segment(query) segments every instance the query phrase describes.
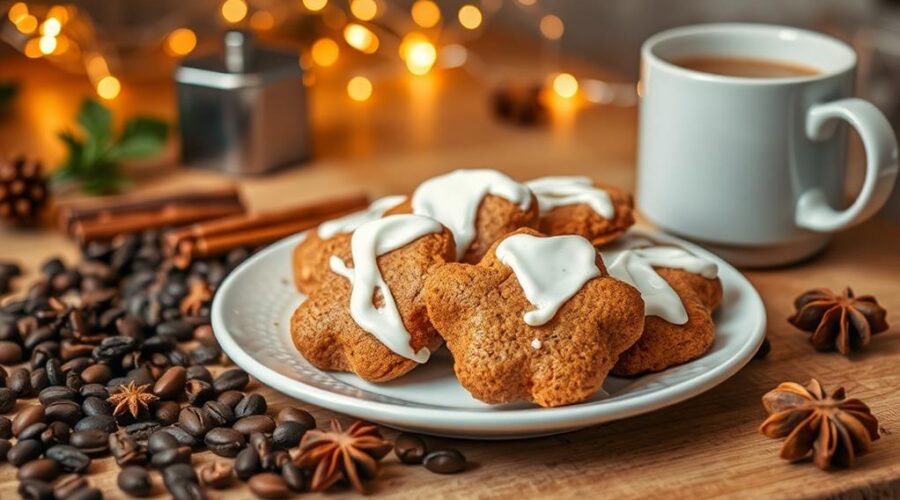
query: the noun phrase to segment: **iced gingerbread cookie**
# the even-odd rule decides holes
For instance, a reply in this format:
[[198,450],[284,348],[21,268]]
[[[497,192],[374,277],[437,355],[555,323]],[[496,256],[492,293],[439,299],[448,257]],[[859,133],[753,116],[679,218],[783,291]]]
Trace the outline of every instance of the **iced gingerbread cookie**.
[[305,238],[294,250],[292,260],[293,275],[295,284],[298,290],[307,295],[314,291],[325,279],[331,272],[329,265],[329,260],[332,255],[337,255],[341,258],[345,259],[349,258],[349,247],[341,236],[351,233],[358,227],[367,222],[381,218],[387,210],[401,204],[407,199],[404,195],[385,197],[372,202],[366,210],[361,211],[323,223],[315,229],[308,232]]
[[391,214],[398,213],[411,213],[427,216],[439,221],[451,231],[454,237],[457,257],[460,262],[474,263],[479,261],[494,241],[502,236],[522,227],[535,227],[538,219],[538,204],[528,187],[495,170],[474,169],[470,170],[458,170],[426,180],[417,188],[409,201],[387,212]]
[[551,235],[574,234],[585,237],[597,247],[617,239],[634,223],[633,210],[633,200],[630,194],[613,187],[597,185],[588,177],[568,176],[554,176],[535,179],[526,183],[538,200],[540,211],[539,229],[542,233]]
[[352,234],[344,233],[336,236],[338,251],[328,260],[331,271],[324,281],[293,314],[291,325],[292,338],[297,348],[308,361],[320,369],[352,372],[369,381],[382,382],[397,378],[428,360],[431,352],[443,342],[427,317],[423,288],[426,278],[438,268],[455,257],[452,234],[434,219],[413,215],[394,215],[361,224]]
[[634,288],[608,276],[598,252],[587,239],[573,235],[548,237],[530,229],[521,229],[496,242],[478,265],[449,264],[437,269],[426,281],[425,289],[428,314],[453,355],[455,372],[460,382],[475,398],[488,403],[503,403],[527,399],[546,408],[584,401],[597,391],[620,355],[638,339],[643,328],[644,310],[640,295]]
[[700,357],[710,349],[715,337],[715,327],[711,314],[722,300],[722,289],[716,264],[675,246],[661,246],[645,240],[633,240],[616,244],[620,247],[602,253],[610,275],[639,289],[645,305],[644,330],[638,341],[622,354],[612,371],[615,375],[632,376],[648,372],[656,372]]

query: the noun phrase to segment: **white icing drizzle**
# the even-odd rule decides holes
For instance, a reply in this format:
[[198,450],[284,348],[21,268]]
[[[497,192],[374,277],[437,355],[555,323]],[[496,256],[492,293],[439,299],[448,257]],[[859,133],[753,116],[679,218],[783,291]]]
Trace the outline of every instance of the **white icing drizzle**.
[[679,269],[711,279],[717,276],[718,268],[715,263],[694,255],[679,247],[665,246],[634,247],[637,243],[633,242],[629,245],[625,244],[623,248],[601,253],[610,275],[637,288],[645,302],[645,316],[657,316],[672,324],[685,324],[689,319],[681,298],[654,268],[663,267]]
[[367,209],[352,213],[348,215],[327,221],[319,225],[317,232],[320,239],[327,239],[337,235],[352,232],[364,223],[381,218],[386,211],[404,202],[407,197],[402,195],[395,195],[381,198],[372,202]]
[[499,260],[512,269],[526,297],[535,309],[524,313],[524,322],[531,326],[540,326],[551,320],[562,305],[578,292],[586,282],[601,274],[595,262],[597,253],[591,243],[583,237],[571,235],[551,237],[541,237],[525,234],[515,234],[504,239],[496,248],[496,255]]
[[536,350],[541,348],[542,344],[540,340],[536,338],[534,338],[531,342],[531,347]]
[[579,176],[549,176],[535,179],[526,183],[538,199],[540,211],[542,215],[560,206],[583,204],[589,205],[597,214],[606,219],[612,219],[615,215],[615,208],[609,195],[606,191],[595,186],[590,178]]
[[414,214],[423,215],[436,219],[452,232],[456,247],[456,259],[461,260],[475,237],[475,224],[478,209],[484,197],[488,194],[504,198],[518,205],[523,210],[528,210],[531,200],[531,191],[524,185],[497,171],[488,169],[473,169],[471,170],[458,170],[426,180],[417,188],[412,197],[412,210]]
[[[364,223],[354,231],[351,241],[352,258],[354,267],[350,269],[338,256],[330,256],[330,266],[332,271],[351,281],[350,314],[354,321],[364,330],[373,335],[394,353],[423,364],[429,359],[430,351],[425,347],[414,353],[410,345],[411,336],[404,325],[391,291],[383,279],[377,264],[377,257],[398,249],[428,234],[441,232],[442,226],[435,220],[415,215],[394,215]],[[373,302],[376,289],[380,290],[384,303],[382,308],[376,308]]]

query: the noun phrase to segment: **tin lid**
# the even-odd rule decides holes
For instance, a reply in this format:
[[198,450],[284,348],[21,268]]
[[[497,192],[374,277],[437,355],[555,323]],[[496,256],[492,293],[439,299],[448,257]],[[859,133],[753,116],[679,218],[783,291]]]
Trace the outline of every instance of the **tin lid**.
[[301,78],[302,72],[295,54],[256,46],[248,33],[240,31],[227,31],[224,37],[224,49],[222,53],[198,57],[184,60],[176,70],[174,77],[177,83],[222,89],[232,89],[261,86],[270,82],[290,78]]

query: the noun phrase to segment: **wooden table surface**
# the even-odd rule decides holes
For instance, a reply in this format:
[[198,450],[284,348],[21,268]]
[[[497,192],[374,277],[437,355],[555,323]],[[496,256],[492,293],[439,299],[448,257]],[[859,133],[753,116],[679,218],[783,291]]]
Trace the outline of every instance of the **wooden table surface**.
[[[896,326],[875,338],[867,351],[847,358],[836,353],[816,353],[802,334],[786,323],[794,297],[809,287],[852,288],[859,293],[874,294],[888,311],[888,323],[900,326],[900,226],[876,219],[837,236],[826,252],[811,262],[779,269],[746,273],[765,300],[772,351],[766,360],[754,361],[722,385],[686,402],[648,414],[576,432],[546,438],[500,442],[437,439],[464,452],[473,468],[458,476],[437,476],[420,467],[401,466],[391,455],[372,489],[379,495],[401,497],[499,497],[525,496],[637,498],[642,497],[861,497],[900,496],[900,335]],[[238,181],[253,209],[283,205],[362,187],[373,196],[408,191],[429,176],[459,167],[493,167],[523,179],[542,174],[586,174],[624,188],[633,188],[635,173],[636,112],[634,108],[557,106],[547,127],[523,128],[500,123],[491,116],[485,82],[458,70],[418,78],[402,76],[376,84],[374,97],[366,103],[350,102],[342,92],[348,69],[341,66],[321,74],[312,92],[316,161],[272,175]],[[809,463],[791,464],[777,458],[780,441],[765,439],[756,429],[765,416],[759,397],[784,380],[803,382],[818,377],[829,390],[843,384],[851,395],[869,403],[885,431],[870,455],[863,457],[853,471],[822,472]],[[0,63],[0,78],[19,78],[23,88],[12,115],[0,122],[0,153],[23,152],[42,157],[52,166],[63,153],[53,134],[71,122],[82,96],[90,91],[80,78],[61,73],[40,62],[8,61]],[[46,257],[57,254],[73,260],[77,249],[53,229],[22,232],[0,228],[0,257],[21,259],[31,276]],[[175,187],[223,184],[231,180],[217,173],[177,168],[166,162],[138,168],[137,191],[163,191]],[[153,111],[174,118],[173,89],[168,82],[129,82],[126,78],[122,95],[111,104],[117,112]],[[88,479],[112,499],[122,495],[114,485],[118,467],[108,458],[94,462]],[[275,409],[292,403],[310,409],[323,424],[334,414],[290,399],[264,387],[257,387]],[[16,489],[15,468],[0,464],[0,497],[9,498]],[[504,65],[528,64],[533,52],[488,46],[503,56]],[[246,496],[243,486],[222,492],[223,499]],[[195,461],[209,460],[207,452],[195,455]],[[158,483],[157,496],[165,496]],[[167,157],[174,158],[174,144]]]

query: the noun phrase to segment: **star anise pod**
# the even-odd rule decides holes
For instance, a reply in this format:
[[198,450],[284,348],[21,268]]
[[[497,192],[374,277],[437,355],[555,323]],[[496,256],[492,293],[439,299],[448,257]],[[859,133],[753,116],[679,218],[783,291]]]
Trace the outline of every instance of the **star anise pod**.
[[324,491],[343,477],[350,482],[357,491],[364,492],[363,480],[374,478],[378,471],[379,461],[392,449],[392,445],[382,438],[377,426],[360,421],[355,422],[344,431],[339,421],[332,419],[329,431],[317,429],[310,430],[303,436],[300,447],[300,453],[294,461],[299,468],[314,469],[310,487],[312,491]]
[[781,458],[792,461],[803,459],[812,451],[814,464],[823,470],[831,466],[852,467],[855,457],[870,452],[872,441],[879,439],[878,421],[867,405],[858,399],[847,399],[843,387],[839,388],[829,396],[816,379],[811,379],[805,387],[793,382],[783,383],[762,397],[763,405],[770,415],[759,428],[760,432],[770,438],[786,437],[780,453]]
[[142,409],[149,410],[148,405],[160,399],[149,391],[150,384],[136,386],[133,380],[127,385],[120,385],[118,392],[109,396],[108,401],[116,405],[112,414],[116,416],[125,412],[126,410],[130,412],[133,417],[138,417]]
[[794,327],[813,333],[809,340],[817,350],[836,349],[844,355],[864,347],[869,343],[872,335],[887,330],[886,312],[878,303],[874,297],[869,295],[856,297],[848,286],[840,296],[827,289],[816,289],[805,292],[795,300],[796,311],[788,320]]

